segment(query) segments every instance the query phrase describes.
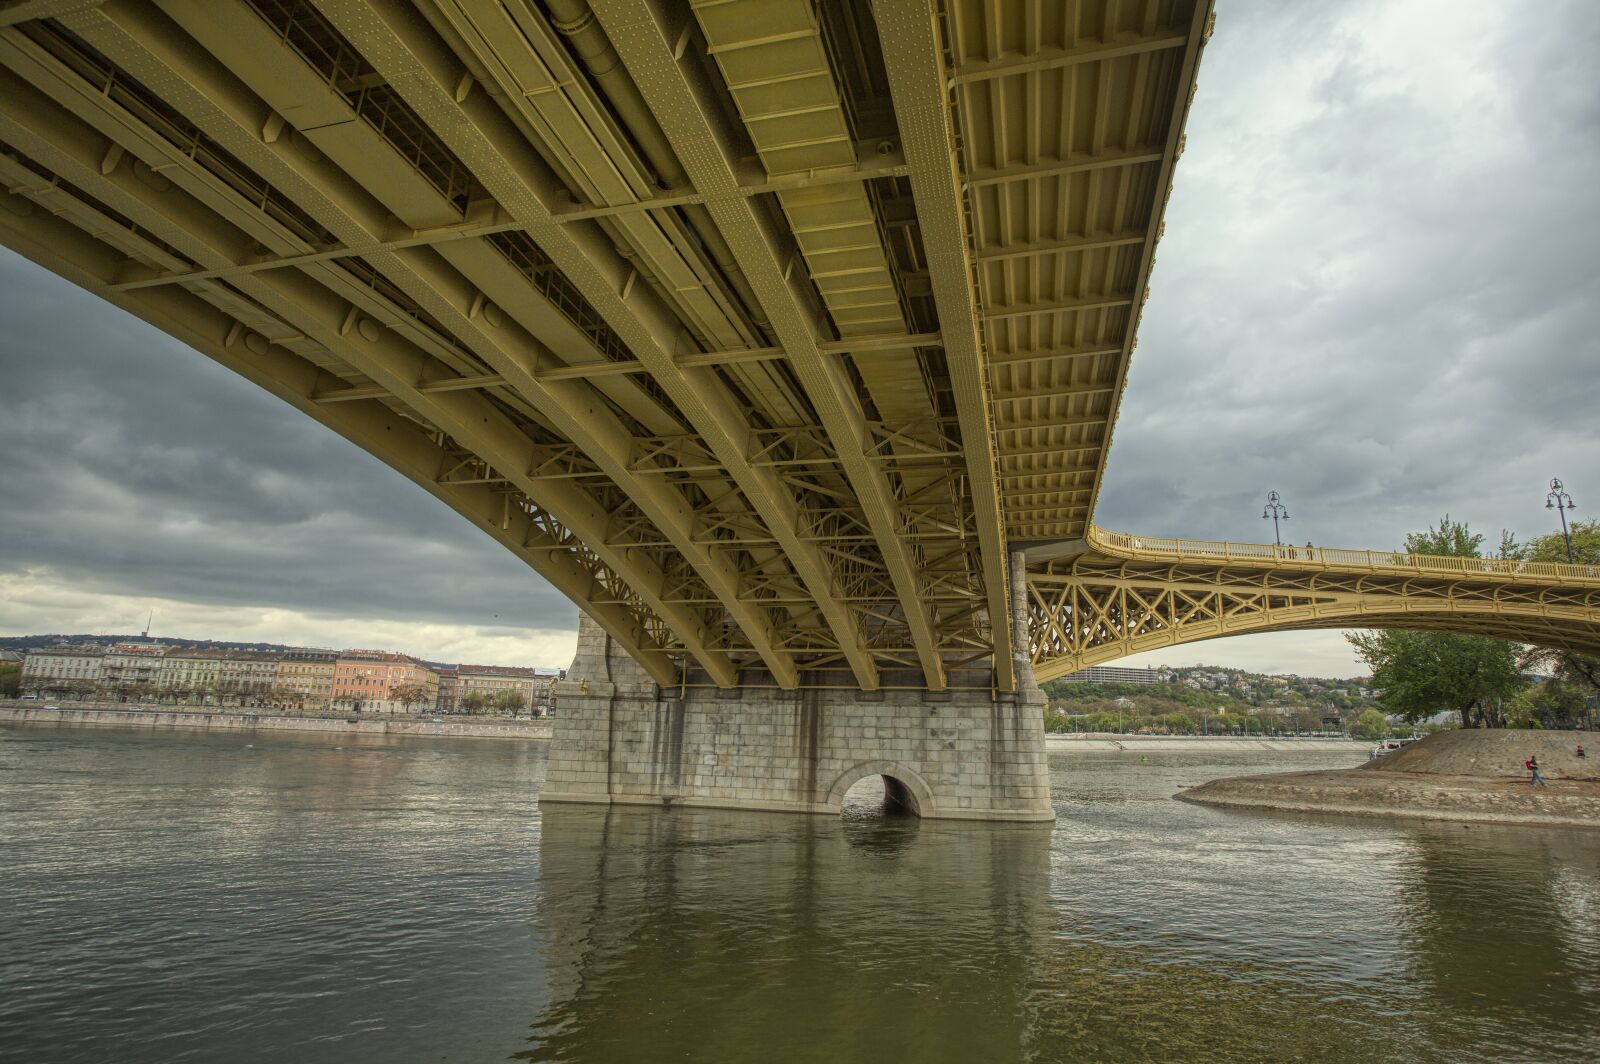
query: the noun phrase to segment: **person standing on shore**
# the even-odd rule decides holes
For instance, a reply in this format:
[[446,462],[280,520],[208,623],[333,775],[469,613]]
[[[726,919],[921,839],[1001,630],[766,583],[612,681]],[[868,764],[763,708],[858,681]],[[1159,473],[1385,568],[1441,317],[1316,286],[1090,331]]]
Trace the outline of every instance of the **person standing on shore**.
[[1529,782],[1530,786],[1546,787],[1547,784],[1542,775],[1539,768],[1536,755],[1532,755],[1525,763],[1525,766],[1528,770],[1530,774]]

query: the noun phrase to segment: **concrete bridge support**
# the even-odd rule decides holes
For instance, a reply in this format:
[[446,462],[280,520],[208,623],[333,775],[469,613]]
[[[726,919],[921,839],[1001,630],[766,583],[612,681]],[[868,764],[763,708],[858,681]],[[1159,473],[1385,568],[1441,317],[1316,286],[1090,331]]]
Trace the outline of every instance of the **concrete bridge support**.
[[994,697],[986,690],[937,692],[744,689],[681,691],[658,686],[598,625],[582,615],[577,655],[561,686],[543,802],[673,805],[837,814],[847,789],[867,775],[883,775],[889,796],[924,818],[1002,821],[1052,821],[1040,693],[1030,676],[1019,694]]

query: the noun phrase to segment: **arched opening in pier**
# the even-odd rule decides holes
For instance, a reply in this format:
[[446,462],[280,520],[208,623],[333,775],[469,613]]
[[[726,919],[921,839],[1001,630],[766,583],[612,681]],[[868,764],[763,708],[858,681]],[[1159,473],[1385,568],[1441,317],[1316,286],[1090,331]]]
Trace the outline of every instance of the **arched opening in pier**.
[[921,812],[915,793],[901,779],[885,774],[868,774],[853,783],[841,798],[840,811],[842,818],[854,820],[890,817],[917,817]]

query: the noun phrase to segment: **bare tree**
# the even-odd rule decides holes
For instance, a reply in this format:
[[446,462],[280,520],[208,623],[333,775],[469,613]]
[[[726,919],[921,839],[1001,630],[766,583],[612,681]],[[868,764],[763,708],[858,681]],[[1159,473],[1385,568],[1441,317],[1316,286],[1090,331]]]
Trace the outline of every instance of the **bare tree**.
[[418,683],[399,684],[391,690],[391,699],[400,702],[404,710],[408,714],[412,712],[412,707],[429,702],[429,691],[425,685]]

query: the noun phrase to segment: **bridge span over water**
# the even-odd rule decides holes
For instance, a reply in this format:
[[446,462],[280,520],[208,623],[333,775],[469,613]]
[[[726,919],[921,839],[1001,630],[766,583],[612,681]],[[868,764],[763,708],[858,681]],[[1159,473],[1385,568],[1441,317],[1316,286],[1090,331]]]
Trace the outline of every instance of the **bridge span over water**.
[[268,389],[409,477],[513,552],[579,606],[586,618],[552,766],[551,797],[828,808],[841,781],[868,770],[896,773],[908,800],[930,815],[1047,819],[1035,680],[1144,649],[1239,632],[1383,624],[1472,630],[1564,646],[1599,648],[1595,574],[1555,567],[1452,569],[1445,561],[1148,540],[1102,532],[1091,524],[1212,15],[1206,0],[11,0],[0,7],[0,240]]

